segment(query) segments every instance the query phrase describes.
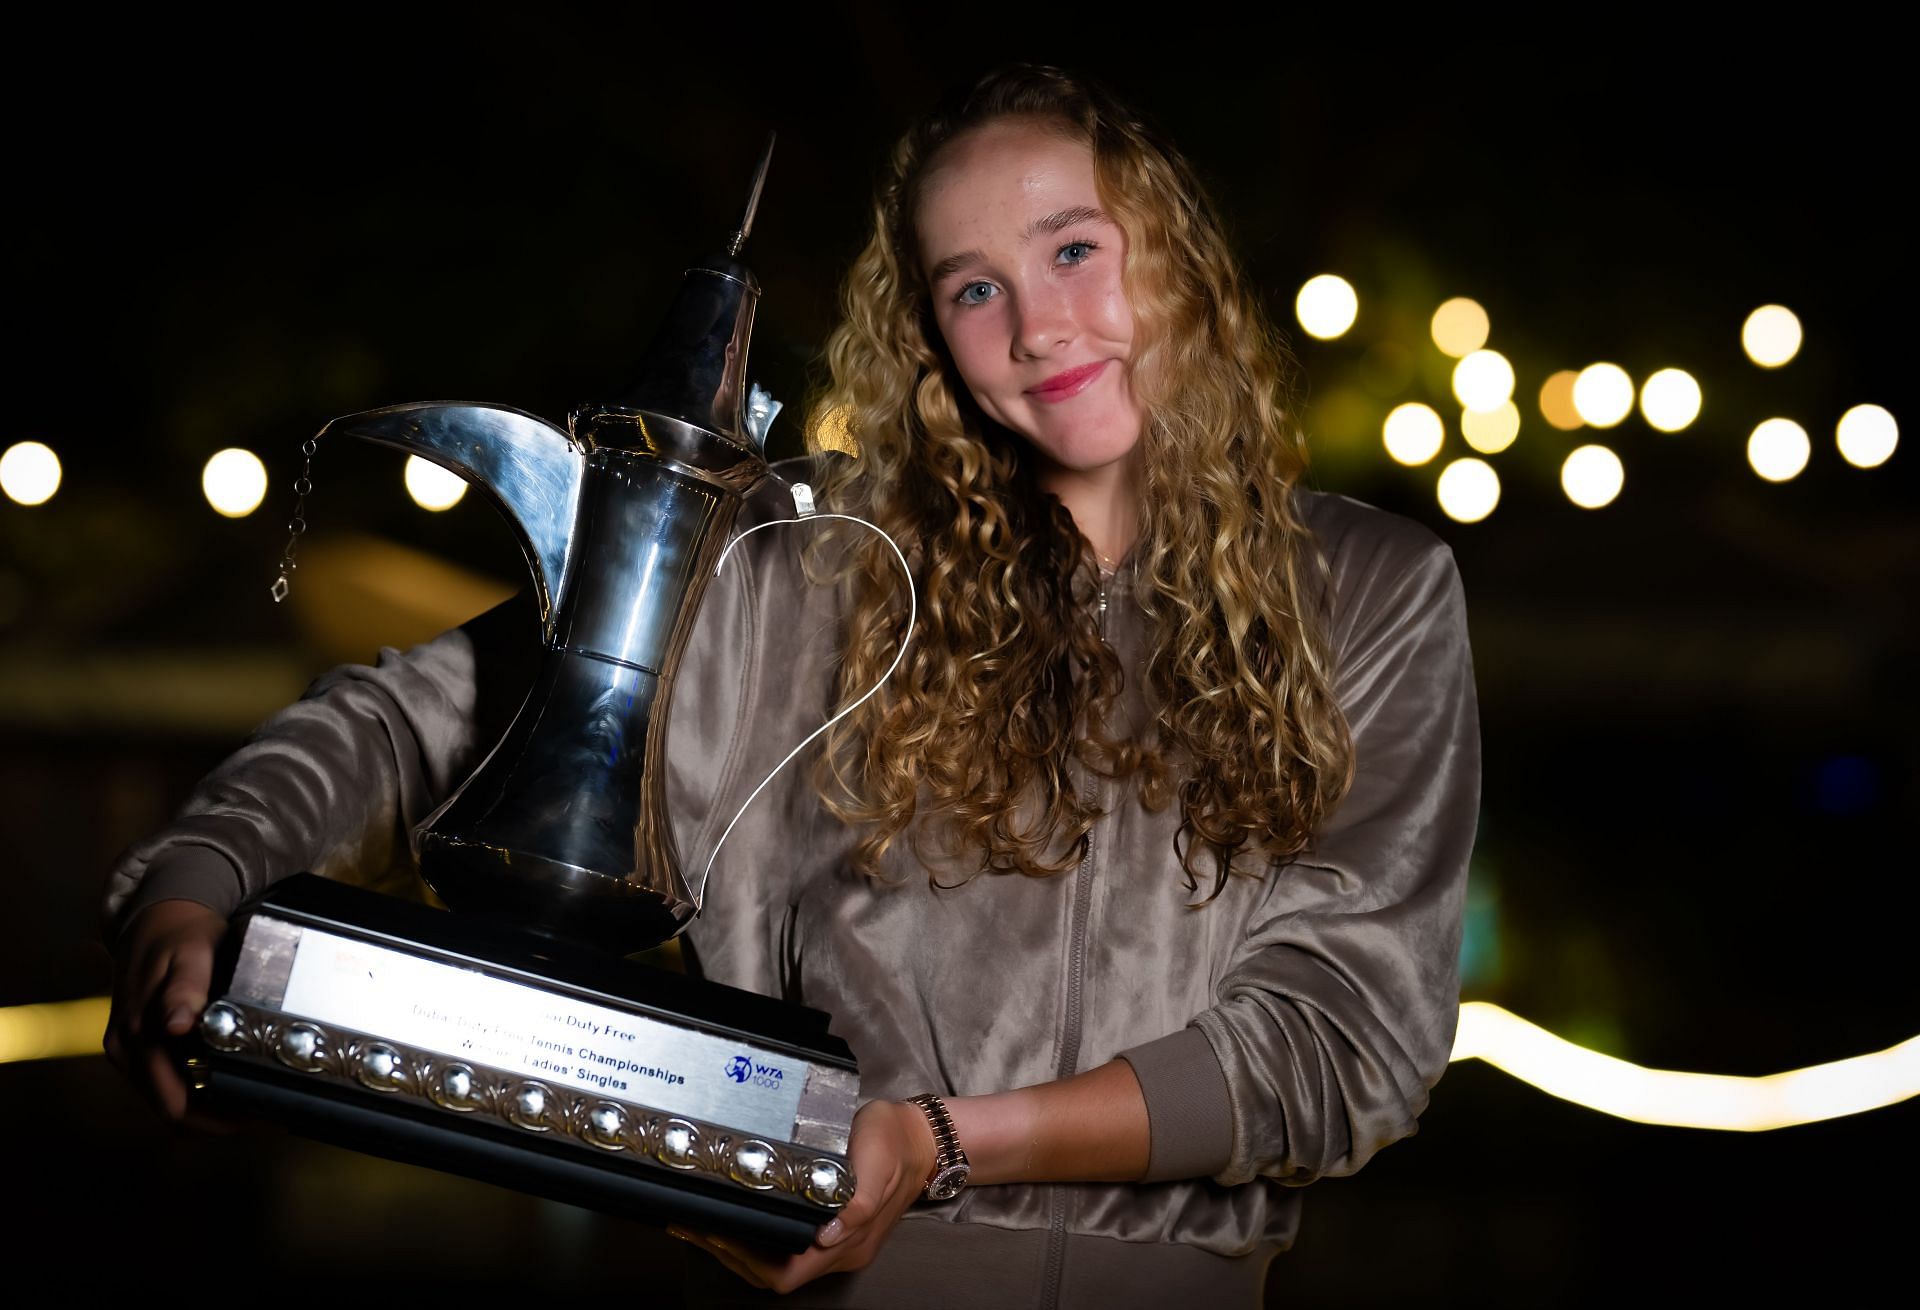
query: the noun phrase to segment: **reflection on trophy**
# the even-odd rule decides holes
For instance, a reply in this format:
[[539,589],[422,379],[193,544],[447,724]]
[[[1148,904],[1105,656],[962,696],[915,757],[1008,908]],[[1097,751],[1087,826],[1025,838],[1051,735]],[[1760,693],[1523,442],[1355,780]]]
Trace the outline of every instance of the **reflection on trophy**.
[[739,228],[723,253],[691,266],[635,384],[614,402],[577,407],[566,432],[520,410],[469,404],[406,404],[338,419],[324,428],[397,447],[454,470],[492,497],[520,537],[539,604],[544,653],[532,691],[504,739],[419,830],[422,874],[453,914],[303,874],[279,882],[239,914],[201,1031],[195,1095],[278,1120],[323,1139],[641,1218],[729,1231],[770,1246],[798,1251],[853,1193],[845,1152],[859,1084],[854,1058],[820,1012],[621,959],[679,933],[697,910],[669,827],[664,788],[667,713],[676,670],[746,493],[767,476],[764,423],[746,415],[745,369],[758,285],[740,258],[771,156],[770,138]]

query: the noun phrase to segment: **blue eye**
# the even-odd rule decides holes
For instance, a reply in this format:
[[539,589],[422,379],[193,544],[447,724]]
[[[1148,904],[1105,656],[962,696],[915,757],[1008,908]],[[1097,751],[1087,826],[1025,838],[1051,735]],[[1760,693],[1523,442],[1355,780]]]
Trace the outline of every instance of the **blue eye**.
[[[954,297],[955,303],[965,306],[976,306],[987,303],[991,296],[974,297],[969,293],[978,288],[985,288],[990,292],[994,291],[992,284],[984,281],[976,281],[963,286]],[[1067,266],[1075,266],[1086,261],[1094,250],[1099,249],[1099,243],[1089,240],[1076,240],[1063,245],[1056,254],[1057,259],[1076,249],[1086,252],[1078,258],[1066,260]]]

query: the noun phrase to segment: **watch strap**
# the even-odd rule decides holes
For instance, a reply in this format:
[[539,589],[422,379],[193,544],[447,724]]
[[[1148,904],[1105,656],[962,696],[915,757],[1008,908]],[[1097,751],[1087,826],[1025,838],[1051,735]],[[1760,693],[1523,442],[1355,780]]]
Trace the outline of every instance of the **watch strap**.
[[923,1093],[907,1098],[907,1102],[920,1108],[927,1118],[935,1139],[936,1157],[932,1171],[923,1185],[923,1195],[932,1200],[950,1200],[964,1185],[970,1162],[959,1142],[951,1115],[942,1099],[933,1093]]

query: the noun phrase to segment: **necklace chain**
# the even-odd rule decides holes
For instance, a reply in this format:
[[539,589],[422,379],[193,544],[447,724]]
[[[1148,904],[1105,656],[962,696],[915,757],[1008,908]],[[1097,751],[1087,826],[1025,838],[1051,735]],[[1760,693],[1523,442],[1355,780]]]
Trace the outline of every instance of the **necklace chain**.
[[296,500],[288,526],[290,535],[280,563],[278,576],[270,588],[272,599],[277,603],[284,601],[290,590],[290,576],[296,568],[295,555],[298,540],[307,530],[304,508],[306,498],[312,490],[311,471],[313,457],[317,449],[317,437],[310,437],[301,445],[304,461],[302,473],[293,484]]

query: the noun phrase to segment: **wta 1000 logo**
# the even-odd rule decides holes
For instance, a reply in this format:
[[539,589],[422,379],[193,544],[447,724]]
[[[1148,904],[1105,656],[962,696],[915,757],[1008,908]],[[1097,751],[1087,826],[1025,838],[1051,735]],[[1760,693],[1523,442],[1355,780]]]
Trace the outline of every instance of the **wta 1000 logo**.
[[756,1062],[745,1054],[733,1056],[724,1069],[726,1076],[739,1084],[749,1084],[775,1090],[783,1088],[784,1071],[776,1066]]

